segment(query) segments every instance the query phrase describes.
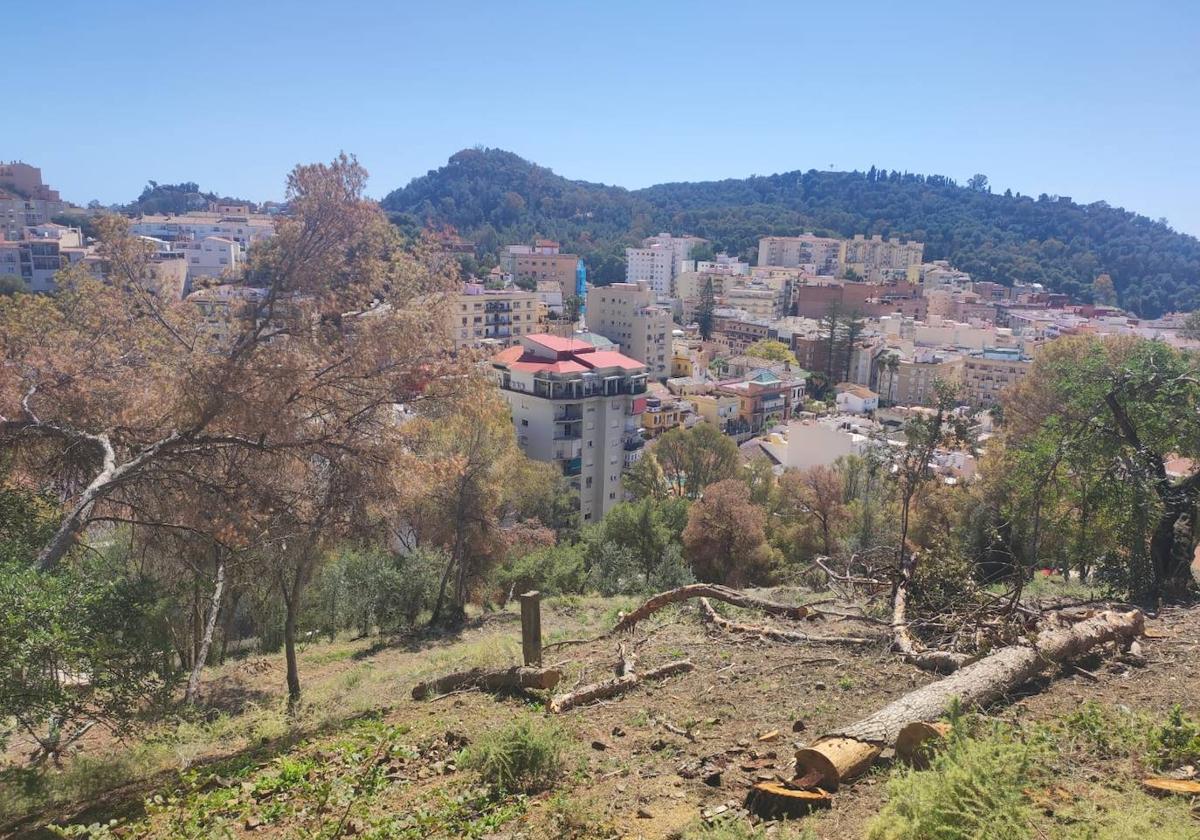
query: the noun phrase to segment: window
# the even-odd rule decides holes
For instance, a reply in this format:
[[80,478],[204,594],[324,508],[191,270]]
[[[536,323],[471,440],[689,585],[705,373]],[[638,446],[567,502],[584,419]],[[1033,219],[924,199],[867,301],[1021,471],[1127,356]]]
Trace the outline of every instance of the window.
[[521,421],[521,425],[526,428],[529,424],[527,419],[522,418]]

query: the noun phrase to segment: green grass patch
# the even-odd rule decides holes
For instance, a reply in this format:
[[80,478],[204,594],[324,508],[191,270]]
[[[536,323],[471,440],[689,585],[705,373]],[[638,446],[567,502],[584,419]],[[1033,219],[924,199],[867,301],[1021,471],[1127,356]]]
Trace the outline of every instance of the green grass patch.
[[554,785],[563,771],[564,763],[562,744],[565,738],[559,727],[528,717],[524,717],[498,731],[489,734],[464,751],[461,761],[463,767],[477,771],[484,782],[497,794],[532,793],[548,789]]

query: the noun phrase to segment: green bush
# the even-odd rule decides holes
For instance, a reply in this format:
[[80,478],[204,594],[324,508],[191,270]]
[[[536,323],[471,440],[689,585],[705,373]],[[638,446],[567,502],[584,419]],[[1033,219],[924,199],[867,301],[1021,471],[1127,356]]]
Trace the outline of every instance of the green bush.
[[562,745],[564,738],[560,728],[526,716],[498,731],[488,734],[464,752],[459,763],[464,767],[478,771],[484,782],[500,795],[515,793],[532,793],[548,789],[553,786],[563,768]]
[[1180,705],[1176,704],[1169,712],[1166,723],[1152,728],[1148,737],[1147,749],[1149,762],[1158,770],[1167,770],[1190,764],[1200,763],[1200,724],[1184,713]]
[[997,728],[977,738],[967,737],[957,723],[944,751],[934,757],[929,769],[924,771],[903,770],[888,781],[888,803],[869,826],[868,837],[872,840],[1004,840],[1029,836],[1034,811],[1023,790],[1030,784],[1033,765],[1039,751],[1037,746],[1021,741],[1008,730]]
[[506,593],[511,590],[518,593],[535,589],[548,595],[581,593],[584,589],[587,577],[582,545],[577,544],[560,544],[536,549],[500,567],[493,576],[496,588]]

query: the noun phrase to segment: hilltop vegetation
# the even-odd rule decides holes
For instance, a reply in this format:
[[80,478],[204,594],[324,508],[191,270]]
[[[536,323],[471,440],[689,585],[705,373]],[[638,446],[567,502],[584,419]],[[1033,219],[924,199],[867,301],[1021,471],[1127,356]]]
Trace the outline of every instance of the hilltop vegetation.
[[119,208],[123,212],[131,214],[179,214],[188,212],[207,210],[210,202],[229,203],[245,203],[243,200],[220,196],[215,193],[202,191],[196,182],[185,182],[177,184],[160,184],[151,179],[137,199]]
[[761,235],[792,235],[806,230],[840,236],[862,233],[918,239],[926,243],[926,259],[945,259],[980,278],[1011,285],[1016,280],[1039,282],[1079,299],[1088,299],[1096,276],[1110,274],[1122,305],[1149,318],[1166,311],[1200,309],[1200,239],[1173,231],[1167,224],[1100,202],[1082,206],[1065,197],[991,193],[984,176],[975,176],[966,187],[942,175],[927,176],[872,168],[866,172],[799,171],[712,182],[662,184],[636,191],[566,178],[500,149],[467,149],[452,156],[447,164],[386,195],[382,203],[395,217],[420,224],[451,225],[476,242],[482,258],[495,254],[501,245],[541,235],[554,237],[585,256],[593,279],[604,284],[623,278],[623,248],[661,230],[692,233],[711,239],[715,248],[751,258]]

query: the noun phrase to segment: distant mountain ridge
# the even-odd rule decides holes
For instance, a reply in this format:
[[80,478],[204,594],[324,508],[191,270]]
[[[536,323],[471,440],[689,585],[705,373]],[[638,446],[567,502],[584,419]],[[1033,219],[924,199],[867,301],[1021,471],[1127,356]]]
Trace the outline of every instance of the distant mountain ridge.
[[623,248],[661,231],[697,234],[713,241],[715,249],[752,257],[759,237],[813,231],[839,236],[880,234],[924,241],[926,260],[945,259],[976,277],[1011,285],[1016,280],[1037,282],[1081,300],[1090,300],[1093,280],[1104,272],[1112,277],[1121,305],[1148,318],[1169,310],[1200,310],[1200,241],[1149,218],[1100,202],[1082,205],[1065,198],[991,193],[979,175],[966,187],[942,175],[925,176],[871,168],[866,172],[799,171],[710,182],[666,183],[638,190],[568,179],[505,150],[477,148],[459,151],[443,166],[386,195],[381,204],[400,221],[418,225],[450,225],[475,242],[481,257],[496,254],[502,245],[548,235],[584,256],[593,279],[606,283],[623,278]]

